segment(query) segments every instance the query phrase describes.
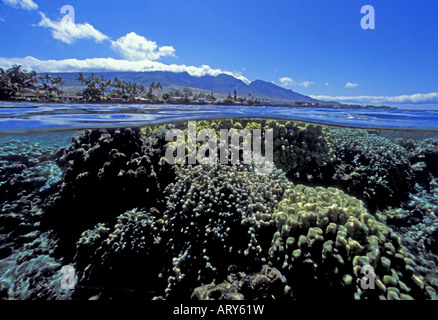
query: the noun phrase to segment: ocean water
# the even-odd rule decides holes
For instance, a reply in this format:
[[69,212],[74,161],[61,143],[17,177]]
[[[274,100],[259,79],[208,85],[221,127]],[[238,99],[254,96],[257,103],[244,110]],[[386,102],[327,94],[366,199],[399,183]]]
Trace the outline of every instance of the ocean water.
[[[0,299],[34,300],[139,299],[180,301],[189,299],[268,300],[317,300],[335,296],[342,300],[438,299],[438,111],[372,110],[305,108],[168,105],[120,105],[0,103]],[[220,135],[220,130],[243,133],[242,144],[223,146],[223,141],[202,137],[203,128]],[[255,155],[258,142],[267,168],[271,144],[273,166],[261,175]],[[239,159],[238,164],[220,162],[222,153],[228,151]],[[166,133],[173,129],[179,138],[167,142]],[[252,162],[242,163],[249,143]],[[190,163],[190,142],[199,158]],[[181,163],[171,164],[166,160],[182,154]],[[200,156],[218,156],[209,163],[202,163]],[[209,142],[213,142],[219,149],[206,151]],[[261,135],[260,141],[254,138],[258,128]]]
[[222,106],[200,105],[163,105],[105,104],[43,104],[21,103],[8,103],[2,102],[0,106],[0,133],[44,131],[125,126],[139,126],[177,121],[243,117],[250,118],[279,119],[289,119],[345,127],[373,128],[401,130],[438,131],[438,110],[421,111],[405,110],[344,109],[322,108],[293,108],[262,106]]

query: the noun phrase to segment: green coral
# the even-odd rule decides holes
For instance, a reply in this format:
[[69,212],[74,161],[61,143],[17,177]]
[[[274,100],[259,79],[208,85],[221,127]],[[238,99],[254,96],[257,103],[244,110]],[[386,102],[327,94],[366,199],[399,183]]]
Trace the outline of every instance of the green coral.
[[[264,151],[265,137],[266,130],[273,129],[273,160],[276,166],[281,169],[293,178],[303,181],[321,181],[333,175],[332,164],[334,160],[334,151],[330,132],[327,128],[317,125],[290,121],[264,120],[239,119],[237,120],[204,120],[196,122],[196,132],[197,136],[202,130],[214,130],[216,137],[208,137],[216,140],[216,144],[220,147],[220,130],[225,129],[229,130],[229,134],[231,141],[235,135],[241,135],[242,139],[241,146],[252,142],[251,137],[254,129],[261,129],[262,149]],[[175,149],[179,147],[185,150],[186,155],[188,152],[188,144],[192,142],[192,146],[200,147],[203,142],[197,141],[191,141],[188,135],[188,130],[190,125],[180,124],[174,128],[183,130],[184,134],[187,139],[174,141],[169,143],[167,147],[171,146]],[[242,152],[239,157],[240,161],[244,160]],[[234,150],[229,146],[232,151],[241,152],[238,150]]]
[[[278,230],[274,235],[269,253],[273,265],[282,269],[297,298],[324,297],[336,294],[338,298],[371,299],[419,299],[427,297],[423,278],[416,273],[414,258],[400,243],[400,238],[386,225],[378,221],[366,211],[361,201],[344,193],[340,189],[318,187],[314,188],[298,185],[288,190],[273,216]],[[375,290],[362,288],[361,281],[365,275],[362,267],[371,266],[375,273]]]
[[334,151],[330,131],[326,128],[318,125],[289,121],[268,120],[265,124],[264,129],[273,129],[274,156],[274,162],[278,168],[280,168],[291,176],[299,179],[303,181],[322,180],[331,175],[331,165],[334,160]]

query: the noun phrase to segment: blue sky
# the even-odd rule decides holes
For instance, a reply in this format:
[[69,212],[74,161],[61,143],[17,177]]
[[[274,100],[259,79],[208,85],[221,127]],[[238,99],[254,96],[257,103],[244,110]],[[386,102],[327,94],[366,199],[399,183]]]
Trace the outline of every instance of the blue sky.
[[[438,108],[438,1],[386,0],[377,1],[361,0],[287,0],[283,1],[237,0],[197,0],[99,1],[72,0],[68,1],[48,0],[0,0],[0,67],[6,68],[15,62],[35,71],[87,71],[124,70],[141,71],[154,70],[187,71],[194,75],[229,73],[247,82],[262,79],[306,95],[349,103],[392,105],[405,108]],[[362,30],[360,22],[364,15],[360,12],[363,5],[372,5],[375,10],[375,30]],[[67,21],[60,10],[65,4],[74,7],[74,21]]]

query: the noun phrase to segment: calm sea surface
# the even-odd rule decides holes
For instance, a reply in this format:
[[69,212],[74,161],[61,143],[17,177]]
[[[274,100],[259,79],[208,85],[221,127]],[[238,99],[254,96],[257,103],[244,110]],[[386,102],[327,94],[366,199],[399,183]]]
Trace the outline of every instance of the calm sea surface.
[[1,102],[0,107],[0,133],[5,134],[25,132],[46,131],[75,130],[89,128],[142,126],[146,125],[193,120],[227,118],[258,118],[283,119],[303,121],[329,125],[357,128],[382,129],[409,131],[429,131],[438,132],[438,111],[377,110],[371,109],[364,110],[350,109],[315,108],[292,108],[265,106],[250,107],[246,106],[187,105],[141,105],[105,104],[45,104],[23,103],[9,103]]

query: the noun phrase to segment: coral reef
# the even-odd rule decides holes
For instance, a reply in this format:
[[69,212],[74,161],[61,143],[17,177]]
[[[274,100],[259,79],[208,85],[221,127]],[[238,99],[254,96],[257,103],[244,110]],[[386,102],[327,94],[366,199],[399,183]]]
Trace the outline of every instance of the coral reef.
[[[273,129],[273,161],[277,168],[281,169],[296,181],[302,181],[311,182],[322,181],[329,178],[334,174],[333,167],[334,157],[332,141],[330,131],[326,128],[318,125],[301,123],[292,121],[268,120],[253,120],[239,119],[237,120],[204,120],[196,122],[196,131],[197,135],[202,129],[213,130],[216,134],[217,144],[219,147],[220,130],[225,129],[229,130],[230,141],[233,141],[233,137],[237,135],[242,135],[242,140],[241,145],[243,146],[251,141],[251,135],[253,129],[261,129],[262,147],[264,151],[265,135],[266,130]],[[231,152],[238,152],[240,161],[243,161],[243,151],[233,150],[233,147],[230,143],[229,148]],[[175,127],[182,130],[187,134],[188,128],[183,124]],[[177,141],[169,143],[175,147],[182,141]],[[192,145],[200,146],[202,142],[196,141]],[[185,143],[186,154],[189,139]]]
[[41,227],[42,211],[41,206],[45,198],[58,191],[61,172],[55,163],[55,152],[59,146],[51,144],[43,144],[33,141],[10,140],[0,145],[0,299],[69,299],[71,293],[61,289],[59,283],[61,263],[53,257],[55,244],[51,236],[51,232]]
[[230,273],[225,281],[219,284],[212,283],[195,288],[191,296],[195,300],[275,300],[292,299],[292,289],[286,283],[286,278],[276,268],[272,268],[267,265],[263,265],[261,271],[247,275],[243,272],[236,272]]
[[126,294],[131,291],[139,296],[151,298],[157,292],[164,289],[164,281],[160,279],[158,275],[166,265],[171,265],[170,259],[166,257],[165,252],[163,251],[162,234],[165,230],[163,218],[159,218],[159,212],[155,210],[148,212],[134,209],[127,211],[117,218],[115,225],[109,227],[105,224],[99,223],[92,229],[83,232],[77,243],[77,248],[75,258],[76,267],[78,271],[78,282],[80,290],[76,293],[83,296],[91,293],[89,287],[96,287],[101,288],[101,298],[117,296],[116,288]]
[[[417,273],[414,258],[402,244],[400,239],[387,225],[378,221],[366,211],[361,201],[345,194],[340,190],[330,187],[326,189],[321,187],[311,188],[300,184],[285,192],[284,200],[280,202],[277,210],[274,214],[277,230],[272,239],[272,246],[269,251],[272,264],[284,273],[297,299],[312,298],[325,298],[331,295],[341,299],[420,299],[429,298],[430,287],[426,289],[424,278]],[[374,274],[376,290],[365,290],[361,282],[366,275],[362,267],[371,266]]]
[[[403,208],[393,208],[391,207],[381,211],[377,211],[376,217],[382,221],[384,221],[393,228],[395,232],[400,235],[402,242],[416,258],[416,261],[418,265],[417,270],[436,291],[438,291],[438,206],[438,183],[436,178],[432,177],[428,187],[414,194],[410,194],[408,203]],[[438,295],[433,298],[437,299]]]
[[[172,173],[169,168],[164,162],[157,159],[152,163],[151,157],[156,158],[162,153],[152,148],[153,139],[146,140],[139,129],[124,128],[120,129],[111,129],[89,130],[83,131],[73,136],[71,145],[66,148],[59,149],[57,153],[57,163],[63,169],[62,186],[59,193],[46,201],[47,223],[57,229],[62,237],[60,247],[67,246],[72,247],[82,231],[87,229],[100,222],[114,221],[116,217],[125,211],[136,207],[147,208],[162,205],[162,190],[166,181],[172,180]],[[157,177],[157,172],[164,177]]]
[[[177,172],[177,180],[166,187],[167,201],[166,209],[163,214],[154,208],[149,212],[142,210],[131,210],[118,217],[115,225],[111,227],[109,223],[99,223],[91,230],[85,231],[77,243],[75,260],[79,273],[80,286],[109,287],[108,279],[112,279],[111,286],[117,286],[118,282],[113,279],[124,279],[120,284],[130,289],[152,291],[158,296],[162,294],[167,298],[187,295],[197,286],[226,276],[229,265],[236,263],[245,270],[259,268],[266,258],[272,232],[275,227],[271,217],[273,210],[281,199],[287,182],[283,172],[275,169],[269,177],[255,174],[253,165],[235,165],[181,166]],[[140,271],[133,273],[129,273],[133,266]]]
[[219,275],[224,274],[231,263],[238,263],[243,267],[247,266],[255,267],[264,261],[270,239],[266,236],[274,226],[271,217],[273,210],[281,199],[288,181],[282,172],[276,169],[268,176],[254,174],[254,165],[219,165],[187,166],[179,168],[176,182],[167,186],[167,209],[164,213],[164,219],[167,223],[169,238],[168,247],[173,257],[173,266],[172,271],[168,278],[168,287],[165,295],[175,294],[183,288],[209,283]]
[[[221,129],[231,129],[230,139],[243,132],[242,145],[248,142],[250,129],[262,129],[262,144],[266,129],[273,129],[274,169],[269,175],[257,175],[255,163],[241,164],[245,154],[230,144],[228,151],[237,152],[240,164],[169,165],[163,158],[168,147],[193,142],[199,148],[203,141],[165,141],[165,134],[170,129],[188,130],[187,122],[135,128],[85,130],[74,135],[69,146],[59,149],[54,144],[40,145],[17,140],[0,143],[0,299],[182,299],[221,300],[346,299],[437,299],[438,223],[437,140],[389,140],[363,130],[327,129],[321,126],[289,121],[235,119],[198,121],[196,130],[213,129],[219,134]],[[74,291],[60,288],[62,266],[73,263],[79,280]],[[369,266],[373,272],[375,289],[365,289],[364,280]],[[289,180],[323,186],[313,187],[293,184]],[[333,185],[344,190],[324,186]]]
[[60,286],[61,280],[64,274],[61,270],[62,265],[54,257],[26,250],[26,252],[18,252],[0,261],[0,299],[23,300],[70,300],[72,295],[72,290],[65,290]]
[[406,155],[406,150],[402,147],[385,138],[380,137],[363,130],[339,129],[331,129],[335,148],[335,154],[337,158],[335,179],[345,191],[365,201],[370,211],[374,211],[377,208],[383,208],[390,205],[395,206],[406,200],[410,191],[414,191],[415,182],[413,173],[410,162]]
[[334,159],[332,140],[330,131],[326,128],[318,125],[287,121],[266,120],[265,129],[270,128],[274,130],[274,162],[277,167],[283,169],[291,177],[297,181],[314,182],[326,180],[334,174],[332,166]]
[[410,161],[413,166],[422,167],[428,172],[436,177],[438,174],[438,168],[436,164],[438,163],[438,140],[430,138],[419,140],[396,138],[394,142],[405,148],[408,152],[408,157]]
[[0,202],[9,201],[20,199],[22,195],[28,194],[38,189],[48,189],[60,179],[61,171],[54,163],[55,153],[58,147],[55,145],[38,145],[23,141],[15,140],[11,140],[1,145],[0,150]]

